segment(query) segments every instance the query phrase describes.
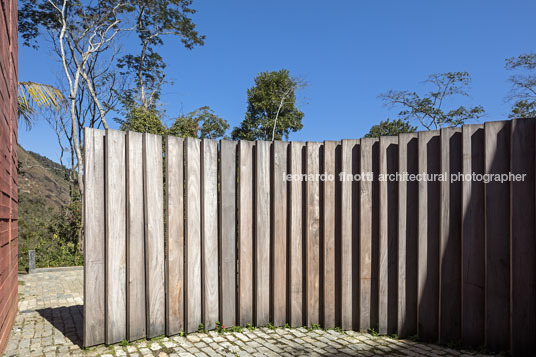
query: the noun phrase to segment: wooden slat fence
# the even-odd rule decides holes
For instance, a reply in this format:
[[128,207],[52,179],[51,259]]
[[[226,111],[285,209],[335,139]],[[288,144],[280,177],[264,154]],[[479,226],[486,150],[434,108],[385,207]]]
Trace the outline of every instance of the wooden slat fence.
[[[527,119],[486,123],[375,139],[316,142],[240,142],[174,138],[154,135],[85,129],[85,297],[84,346],[196,331],[200,324],[211,330],[219,320],[223,325],[317,325],[358,330],[374,329],[382,334],[417,335],[423,340],[447,344],[459,342],[467,346],[486,346],[491,350],[508,350],[521,356],[536,347],[536,120]],[[511,174],[526,174],[524,181],[450,181],[450,174]],[[428,180],[409,181],[403,174],[428,174]],[[429,174],[446,174],[448,181],[431,180]]]

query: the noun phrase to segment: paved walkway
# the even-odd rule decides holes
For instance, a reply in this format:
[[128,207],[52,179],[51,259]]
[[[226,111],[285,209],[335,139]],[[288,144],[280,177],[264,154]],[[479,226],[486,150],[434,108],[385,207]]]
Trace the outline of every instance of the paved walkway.
[[81,268],[75,270],[43,272],[19,276],[19,313],[16,319],[5,354],[7,356],[160,356],[214,356],[218,355],[241,356],[253,355],[258,356],[323,356],[424,355],[428,356],[475,355],[470,352],[453,350],[429,344],[422,344],[407,340],[395,339],[348,331],[343,333],[332,330],[315,330],[278,328],[274,329],[264,328],[219,334],[215,332],[190,334],[185,337],[176,336],[111,346],[100,346],[87,349],[81,349],[83,300],[82,296],[83,288],[82,284],[83,274]]

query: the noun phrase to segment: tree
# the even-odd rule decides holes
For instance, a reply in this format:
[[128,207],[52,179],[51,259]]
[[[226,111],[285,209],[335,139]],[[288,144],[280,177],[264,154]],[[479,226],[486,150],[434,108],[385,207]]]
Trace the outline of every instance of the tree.
[[225,120],[215,114],[213,110],[208,106],[204,106],[185,115],[178,117],[169,129],[168,134],[181,137],[194,137],[212,139],[223,138],[230,125]]
[[506,69],[513,71],[521,71],[521,73],[516,73],[510,77],[510,81],[512,84],[512,88],[508,98],[509,100],[514,101],[512,112],[509,116],[511,118],[519,118],[536,117],[536,53],[521,54],[519,56],[506,59]]
[[387,119],[386,121],[382,121],[377,125],[372,126],[368,133],[364,137],[371,137],[375,138],[383,136],[396,136],[402,133],[413,133],[417,131],[417,127],[413,126],[408,122],[404,120],[400,119],[394,120]]
[[164,70],[166,66],[165,61],[155,49],[163,44],[163,38],[168,35],[178,36],[185,48],[192,49],[197,45],[204,45],[205,36],[198,33],[190,16],[197,12],[191,8],[192,0],[135,0],[136,20],[135,28],[140,42],[140,49],[138,55],[128,54],[118,60],[118,66],[123,70],[122,74],[129,77],[134,77],[135,87],[125,91],[123,95],[123,102],[130,102],[135,101],[145,108],[153,107],[160,96],[161,87],[165,80]]
[[255,85],[247,90],[248,106],[245,119],[241,123],[239,127],[235,127],[231,134],[233,139],[254,140],[280,140],[284,137],[287,140],[290,133],[298,131],[303,127],[302,120],[304,113],[299,110],[296,106],[296,90],[306,86],[305,82],[297,78],[290,76],[290,72],[283,68],[282,70],[270,72],[263,72],[255,77]]
[[121,124],[120,129],[123,130],[129,130],[142,133],[148,133],[160,135],[164,135],[167,133],[167,129],[160,119],[160,113],[154,109],[141,106],[133,106],[126,114],[125,120],[117,120]]
[[415,121],[428,130],[437,130],[443,127],[459,126],[470,120],[476,120],[483,116],[485,112],[483,106],[476,106],[471,108],[467,108],[463,106],[447,110],[444,109],[444,104],[449,97],[460,96],[469,96],[467,91],[471,82],[471,76],[466,72],[447,72],[449,73],[431,74],[424,83],[433,86],[432,90],[424,95],[420,95],[415,92],[405,91],[390,91],[379,96],[389,107],[401,107],[402,109],[398,114],[400,119],[408,121]]
[[61,92],[61,91],[54,87],[49,85],[32,82],[19,82],[18,107],[18,117],[23,119],[27,127],[31,129],[32,123],[32,115],[35,114],[35,107],[42,109],[52,109],[59,111],[68,104],[66,99]]

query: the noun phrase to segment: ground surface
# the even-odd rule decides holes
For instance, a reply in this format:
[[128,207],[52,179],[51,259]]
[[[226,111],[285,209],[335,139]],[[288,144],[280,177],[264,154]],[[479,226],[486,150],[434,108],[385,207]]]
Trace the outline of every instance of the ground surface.
[[214,356],[218,355],[295,356],[330,356],[412,355],[440,356],[473,354],[469,352],[461,352],[433,345],[370,335],[351,331],[344,333],[333,331],[278,328],[274,330],[266,328],[261,328],[250,331],[246,329],[241,333],[234,332],[221,334],[215,332],[190,334],[186,337],[178,336],[147,341],[142,341],[123,346],[99,346],[85,350],[81,348],[83,300],[83,272],[79,268],[66,271],[57,270],[19,276],[19,313],[16,319],[5,354],[7,356],[149,356]]

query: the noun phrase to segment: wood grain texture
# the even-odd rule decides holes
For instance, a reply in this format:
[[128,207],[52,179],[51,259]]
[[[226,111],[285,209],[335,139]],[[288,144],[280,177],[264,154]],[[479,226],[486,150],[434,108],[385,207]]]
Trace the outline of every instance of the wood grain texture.
[[105,138],[105,150],[106,154],[105,165],[106,172],[105,174],[106,184],[105,188],[106,198],[106,318],[106,343],[111,344],[119,342],[126,338],[126,232],[126,173],[125,132],[111,130],[107,130]]
[[271,265],[272,269],[271,290],[272,296],[271,301],[272,321],[275,326],[283,326],[287,321],[287,215],[287,182],[284,176],[287,172],[287,162],[288,142],[276,141],[272,145],[273,154],[272,177],[272,223],[273,227],[272,232],[272,246]]
[[105,202],[104,189],[105,185],[104,144],[105,131],[86,128],[84,130],[85,167],[84,180],[86,191],[84,198],[84,220],[85,224],[84,235],[84,316],[83,342],[85,347],[105,343]]
[[320,159],[322,147],[322,143],[311,142],[307,142],[306,147],[306,172],[308,176],[306,183],[306,230],[305,234],[306,254],[306,297],[307,303],[306,324],[310,326],[320,323],[320,228],[320,182],[319,177],[320,173]]
[[[303,293],[303,263],[304,265],[303,252],[303,183],[299,180],[292,180],[289,185],[289,223],[289,290],[289,315],[289,319],[291,327],[299,327],[303,326],[304,320]],[[303,152],[306,144],[298,142],[291,142],[289,153],[289,174],[296,175],[300,175],[304,173],[303,168]]]
[[[509,348],[510,336],[504,331],[509,331],[510,323],[510,206],[504,202],[510,202],[510,186],[496,181],[485,184],[486,244],[486,279],[485,283],[486,313],[485,317],[486,327],[485,344],[493,351],[505,350]],[[491,122],[485,123],[485,172],[491,174],[504,174],[510,172],[510,150],[511,122]]]
[[440,183],[440,332],[439,339],[441,343],[446,344],[461,340],[461,257],[462,253],[461,236],[461,220],[462,216],[461,197],[461,182],[457,180],[451,180],[451,174],[456,174],[462,171],[462,139],[461,128],[442,128],[441,133],[441,172],[446,173],[448,177]]
[[177,334],[184,330],[184,218],[184,139],[170,136],[166,136],[166,203],[167,207],[166,214],[166,292],[166,335],[172,335]]
[[202,300],[201,287],[202,283],[201,272],[201,204],[200,140],[192,138],[185,138],[185,174],[186,180],[185,197],[186,201],[185,210],[185,328],[187,333],[196,331],[202,321],[201,311],[202,305]]
[[[359,181],[360,187],[360,228],[359,281],[360,285],[359,306],[359,330],[365,331],[371,328],[376,328],[374,321],[374,303],[373,298],[375,281],[373,281],[373,259],[374,239],[376,238],[374,234],[374,213],[373,208],[374,202],[373,182],[369,176]],[[370,138],[363,138],[360,143],[360,164],[361,172],[366,173],[373,172],[374,166],[373,159],[373,145],[379,140]],[[343,203],[346,196],[343,191]],[[379,172],[374,172],[376,176]],[[345,249],[343,242],[343,250]]]
[[[462,341],[464,345],[477,347],[484,344],[485,328],[485,211],[484,182],[462,180],[462,187],[462,279]],[[482,124],[463,125],[462,131],[463,151],[462,173],[466,175],[474,173],[479,174],[484,174],[484,155],[485,151],[484,142],[484,129]]]
[[398,197],[397,182],[387,175],[395,175],[398,170],[398,137],[391,137],[385,136],[380,138],[379,145],[380,154],[379,157],[379,174],[383,176],[379,181],[379,207],[380,211],[379,218],[379,293],[378,333],[382,334],[391,334],[395,332],[397,327],[397,297],[398,293],[397,288],[398,281],[397,270],[397,235],[398,213]]
[[255,256],[254,263],[254,285],[255,289],[254,302],[254,321],[257,326],[265,326],[269,321],[270,279],[270,211],[270,142],[261,141],[257,141],[255,145],[255,214],[255,231],[254,252]]
[[[322,293],[321,301],[322,323],[324,328],[334,328],[336,325],[336,312],[340,307],[337,301],[336,286],[336,266],[337,262],[336,251],[336,227],[337,223],[336,216],[336,182],[339,178],[335,176],[336,174],[336,161],[337,157],[336,152],[339,143],[334,141],[324,141],[323,146],[323,152],[322,173],[326,174],[326,179],[321,182],[322,192],[322,212],[321,216],[322,222],[321,227],[322,231],[321,238],[321,285]],[[332,175],[333,179],[329,179]]]
[[143,134],[130,131],[126,133],[127,177],[127,287],[127,340],[132,341],[146,337],[146,310],[145,287],[145,242],[144,219],[143,154]]
[[358,257],[356,250],[358,246],[359,214],[359,187],[360,181],[354,180],[354,174],[358,173],[358,169],[360,160],[359,155],[359,140],[348,140],[344,139],[341,144],[341,172],[344,177],[338,177],[341,181],[340,185],[341,195],[341,209],[340,248],[340,287],[341,293],[340,302],[341,327],[344,329],[352,329],[356,327],[358,321],[360,301],[357,292],[360,285],[357,271]]
[[[418,232],[418,334],[424,341],[438,341],[439,316],[439,195],[439,182],[422,179],[419,183],[419,201],[418,213],[419,217]],[[440,174],[440,140],[438,131],[418,132],[419,158],[418,169],[419,173],[434,174]]]
[[254,296],[253,287],[253,241],[254,235],[253,222],[254,202],[253,189],[254,185],[253,142],[245,141],[240,141],[238,145],[239,174],[238,205],[238,237],[239,271],[238,316],[240,325],[244,326],[254,322],[253,317],[253,300]]
[[[402,338],[415,335],[417,331],[417,235],[418,217],[417,213],[418,193],[418,182],[404,179],[398,182],[398,295],[398,320],[397,333]],[[415,175],[418,171],[418,155],[417,134],[399,134],[399,172]]]
[[237,167],[236,163],[237,147],[237,141],[220,140],[220,153],[219,170],[220,174],[219,209],[219,246],[221,270],[220,279],[220,320],[224,326],[232,326],[236,325],[237,279],[236,259],[237,259],[236,219],[237,205]]
[[164,257],[165,253],[164,248],[163,193],[162,140],[162,136],[144,133],[144,185],[145,233],[145,243],[146,255],[145,260],[146,282],[147,337],[151,338],[164,334],[165,330],[165,294]]
[[218,187],[217,172],[218,158],[217,141],[207,139],[203,139],[201,145],[202,149],[201,154],[202,194],[202,278],[203,282],[202,284],[203,322],[206,329],[214,329],[219,318],[219,282],[218,241]]
[[522,180],[510,181],[511,193],[511,295],[511,354],[515,356],[534,354],[534,342],[536,338],[536,262],[535,255],[536,251],[535,226],[535,167],[536,119],[517,119],[512,121],[511,138],[511,173],[518,175],[525,175]]

